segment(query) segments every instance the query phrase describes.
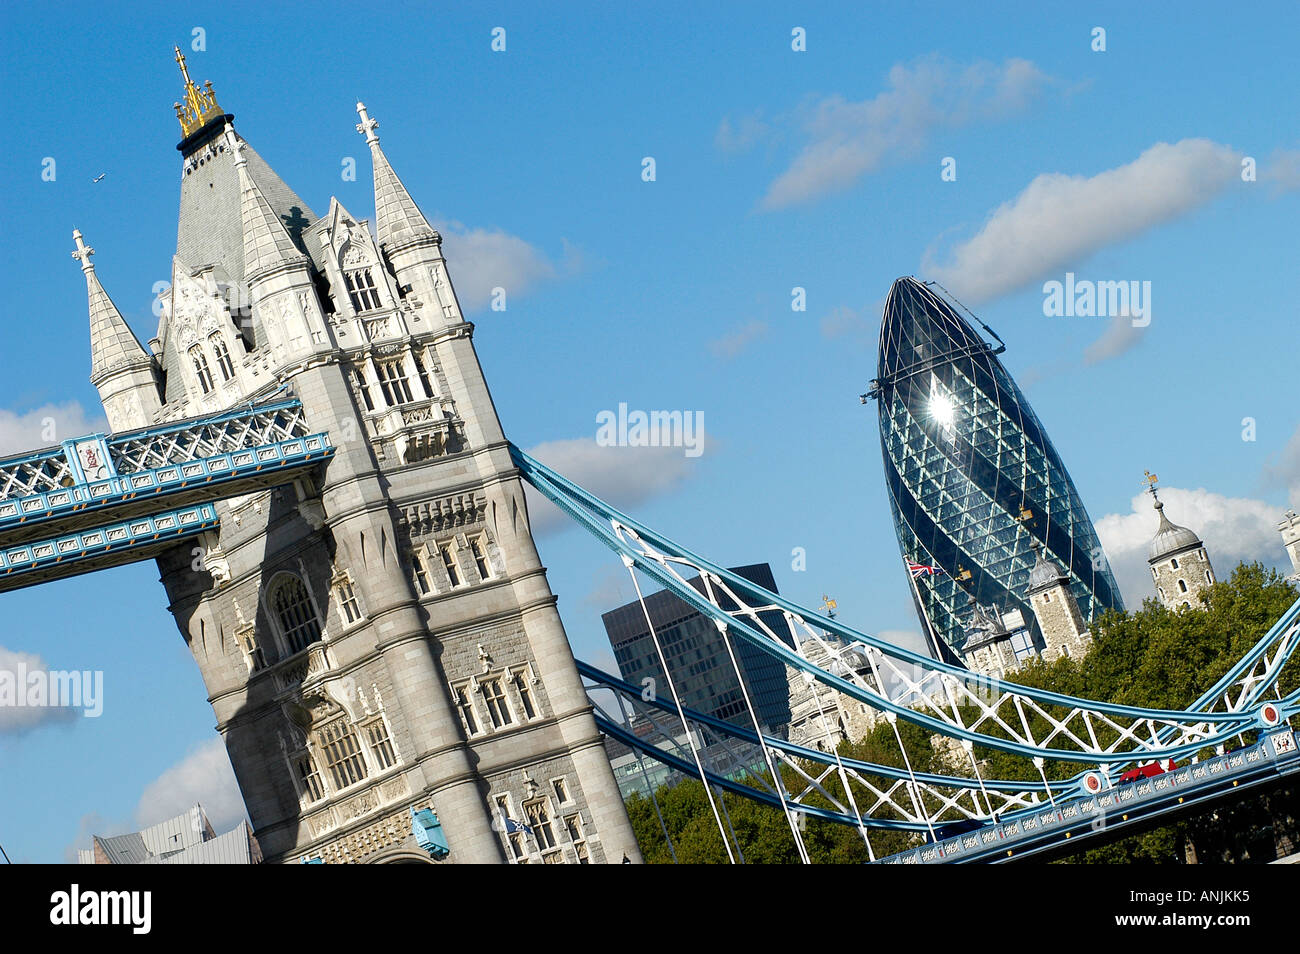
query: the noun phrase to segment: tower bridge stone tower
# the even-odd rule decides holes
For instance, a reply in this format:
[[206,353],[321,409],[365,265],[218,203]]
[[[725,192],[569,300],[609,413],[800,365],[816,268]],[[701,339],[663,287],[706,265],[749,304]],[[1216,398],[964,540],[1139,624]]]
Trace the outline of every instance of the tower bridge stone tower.
[[356,104],[374,167],[375,229],[334,199],[319,218],[234,129],[210,84],[195,86],[177,49],[183,80],[180,214],[176,255],[157,333],[145,351],[101,286],[79,232],[77,254],[87,278],[91,320],[92,374],[113,430],[127,430],[266,400],[283,388],[298,396],[313,430],[328,431],[337,453],[317,478],[218,504],[221,531],[167,552],[158,560],[171,611],[198,664],[257,837],[268,861],[360,861],[444,858],[453,862],[615,862],[641,859],[533,539],[522,489],[442,253],[441,241],[393,171],[365,106]]

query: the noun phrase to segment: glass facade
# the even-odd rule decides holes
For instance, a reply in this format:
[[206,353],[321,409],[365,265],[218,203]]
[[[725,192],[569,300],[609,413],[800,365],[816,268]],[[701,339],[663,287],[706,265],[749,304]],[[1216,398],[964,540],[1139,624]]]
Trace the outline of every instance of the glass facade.
[[885,478],[903,559],[942,568],[943,574],[918,578],[913,596],[947,648],[961,649],[970,597],[1001,612],[1020,609],[1037,640],[1037,624],[1024,592],[1035,558],[1030,545],[1036,539],[1070,576],[1071,588],[1085,620],[1108,608],[1123,609],[1120,594],[1089,516],[1057,452],[1031,408],[991,347],[935,288],[911,278],[899,278],[890,290],[882,320],[877,377],[870,393],[877,400]]
[[[670,592],[662,591],[645,596],[645,603],[683,706],[748,728],[752,727],[732,661],[714,623]],[[622,679],[640,687],[645,679],[652,679],[655,692],[669,702],[672,698],[640,602],[633,602],[602,615]],[[785,665],[739,637],[732,639],[738,665],[761,724],[766,727],[784,726],[791,721]],[[768,563],[732,568],[732,572],[776,593],[776,584]],[[771,611],[758,616],[793,649],[793,638],[781,612]],[[698,577],[688,581],[696,590],[705,591]],[[723,609],[735,609],[724,601]]]

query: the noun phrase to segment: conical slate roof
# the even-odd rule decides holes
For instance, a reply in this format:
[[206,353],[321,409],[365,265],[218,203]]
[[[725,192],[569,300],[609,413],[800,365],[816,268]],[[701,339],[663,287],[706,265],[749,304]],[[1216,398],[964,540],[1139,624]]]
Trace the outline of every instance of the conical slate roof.
[[[192,147],[186,155],[182,177],[176,257],[195,270],[211,264],[220,266],[232,283],[239,283],[245,278],[244,189],[224,138],[215,129],[211,139],[202,145]],[[316,220],[316,216],[305,202],[291,189],[247,142],[241,139],[243,155],[247,161],[247,174],[265,202],[266,213],[278,222],[298,247],[302,229]]]
[[396,174],[376,140],[372,145],[377,236],[381,246],[392,247],[417,238],[430,237],[435,233]]
[[1167,557],[1202,546],[1202,542],[1194,531],[1171,522],[1164,513],[1163,502],[1156,499],[1154,506],[1159,516],[1159,526],[1149,548],[1149,563],[1156,563]]
[[[291,261],[306,260],[299,250],[249,172],[248,163],[237,159],[235,163],[241,191],[241,219],[243,235],[243,260],[245,277],[250,278],[265,269]],[[246,147],[241,143],[241,153]]]
[[91,369],[92,382],[117,367],[136,366],[148,367],[151,360],[92,271],[86,274],[88,289],[92,362]]
[[1036,552],[1036,561],[1030,573],[1026,591],[1031,594],[1059,583],[1069,584],[1069,576],[1057,563],[1047,556],[1040,546],[1035,542],[1033,548]]

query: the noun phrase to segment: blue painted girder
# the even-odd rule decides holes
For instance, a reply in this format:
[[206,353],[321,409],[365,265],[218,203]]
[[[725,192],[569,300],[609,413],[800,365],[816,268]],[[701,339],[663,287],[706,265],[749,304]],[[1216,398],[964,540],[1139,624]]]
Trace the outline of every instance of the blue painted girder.
[[213,503],[198,503],[190,506],[138,517],[122,522],[92,528],[71,534],[0,548],[0,593],[111,567],[152,558],[182,540],[219,528],[219,520]]
[[327,433],[316,433],[267,444],[257,445],[125,474],[111,473],[102,479],[82,482],[37,494],[0,499],[0,550],[26,541],[49,538],[170,509],[242,495],[289,483],[298,475],[319,465],[335,453]]
[[1122,830],[1176,816],[1239,799],[1252,789],[1300,771],[1300,738],[1285,725],[1254,745],[1182,767],[1152,778],[1109,788],[1094,796],[1072,799],[1006,817],[998,823],[881,859],[884,864],[998,863],[1024,859],[1062,848],[1063,842],[1088,848],[1087,841],[1110,841]]

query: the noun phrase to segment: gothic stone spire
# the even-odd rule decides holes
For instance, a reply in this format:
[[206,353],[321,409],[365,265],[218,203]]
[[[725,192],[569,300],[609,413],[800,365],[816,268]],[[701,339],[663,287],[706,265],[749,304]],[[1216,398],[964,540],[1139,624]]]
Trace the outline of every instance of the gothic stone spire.
[[94,249],[86,245],[79,229],[72,233],[77,248],[71,255],[79,260],[87,282],[90,323],[91,353],[91,381],[97,385],[112,371],[126,367],[149,367],[152,359],[141,345],[100,283],[90,258],[94,253]]
[[355,128],[364,135],[372,153],[377,233],[381,247],[390,248],[421,238],[433,238],[437,236],[392,168],[379,144],[379,136],[374,132],[380,123],[370,117],[364,103],[357,102],[357,111],[362,120]]
[[239,177],[244,250],[244,275],[250,280],[259,273],[279,265],[305,262],[305,258],[298,249],[249,173],[247,158],[243,153],[244,143],[235,134],[232,126],[227,124],[224,135],[226,144]]

